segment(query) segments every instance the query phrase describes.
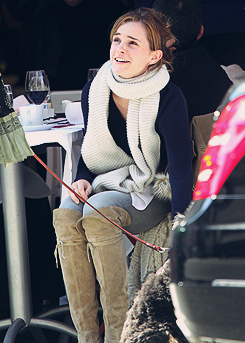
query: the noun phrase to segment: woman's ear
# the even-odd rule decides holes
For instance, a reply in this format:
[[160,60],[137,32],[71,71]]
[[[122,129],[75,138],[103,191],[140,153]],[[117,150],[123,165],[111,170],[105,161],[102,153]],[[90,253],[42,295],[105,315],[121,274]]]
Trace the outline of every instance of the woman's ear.
[[150,65],[155,64],[162,58],[163,54],[161,50],[154,50],[156,51],[152,51],[152,55],[151,59],[149,63]]

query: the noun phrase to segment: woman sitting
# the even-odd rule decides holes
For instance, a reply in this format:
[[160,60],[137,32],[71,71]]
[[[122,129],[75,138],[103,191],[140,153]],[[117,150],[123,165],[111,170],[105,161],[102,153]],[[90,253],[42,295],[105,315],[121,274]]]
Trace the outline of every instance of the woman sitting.
[[[94,79],[85,85],[82,94],[82,107],[86,132],[82,146],[76,179],[71,187],[81,196],[106,216],[132,233],[137,233],[148,230],[162,221],[171,210],[173,218],[176,213],[183,213],[192,198],[192,159],[188,117],[185,99],[180,89],[170,82],[168,68],[171,69],[171,45],[174,37],[157,12],[146,8],[142,8],[123,15],[115,23],[111,31],[110,60],[103,65]],[[127,263],[122,231],[70,192],[70,196],[54,212],[54,224],[62,269],[72,317],[78,333],[79,343],[96,343],[101,341],[97,316],[98,306],[95,284],[96,276],[100,286],[100,294],[105,326],[105,343],[119,342],[128,307],[127,282]],[[167,164],[171,189],[171,202],[169,194],[168,177],[164,174]]]

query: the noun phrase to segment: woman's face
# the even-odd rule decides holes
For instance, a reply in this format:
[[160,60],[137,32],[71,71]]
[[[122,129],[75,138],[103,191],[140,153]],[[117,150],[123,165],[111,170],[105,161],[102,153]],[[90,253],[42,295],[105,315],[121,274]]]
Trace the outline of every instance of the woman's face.
[[110,54],[110,59],[112,63],[113,72],[117,75],[119,75],[123,78],[132,78],[140,75],[144,73],[148,68],[152,64],[157,63],[162,56],[161,50],[151,51],[149,45],[147,38],[146,31],[144,27],[140,22],[135,22],[131,21],[125,23],[120,26],[114,35],[111,45]]

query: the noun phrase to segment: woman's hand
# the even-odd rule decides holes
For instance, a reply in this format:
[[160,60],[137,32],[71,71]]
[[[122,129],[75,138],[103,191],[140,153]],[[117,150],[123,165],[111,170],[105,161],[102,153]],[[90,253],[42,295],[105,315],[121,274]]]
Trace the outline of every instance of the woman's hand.
[[[89,199],[88,198],[88,197],[92,191],[92,187],[90,183],[87,181],[82,179],[75,182],[71,185],[71,188],[77,193],[85,200]],[[75,194],[70,191],[68,192],[73,201],[77,204],[79,203],[79,199],[75,196]]]

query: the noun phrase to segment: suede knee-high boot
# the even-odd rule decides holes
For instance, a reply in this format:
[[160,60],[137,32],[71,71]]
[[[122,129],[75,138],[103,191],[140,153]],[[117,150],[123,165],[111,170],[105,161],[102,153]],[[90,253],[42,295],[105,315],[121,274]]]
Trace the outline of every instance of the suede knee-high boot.
[[[93,211],[81,218],[77,225],[80,230],[80,222],[84,229],[88,240],[97,277],[100,287],[101,302],[103,310],[103,317],[105,325],[105,343],[119,343],[120,338],[129,304],[127,291],[128,285],[128,274],[125,247],[123,239],[122,231],[99,214]],[[130,224],[131,220],[127,211],[119,207],[112,206],[108,207],[100,208],[100,212],[102,213],[121,226],[126,226]]]
[[81,212],[69,209],[62,208],[54,210],[53,215],[53,224],[55,228],[60,261],[68,299],[71,316],[76,329],[78,333],[78,339],[79,343],[95,343],[102,342],[99,331],[98,312],[98,302],[95,285],[95,275],[93,263],[88,260],[87,251],[87,243],[84,232],[80,228],[79,232],[76,227],[76,223],[81,217]]

